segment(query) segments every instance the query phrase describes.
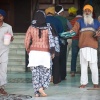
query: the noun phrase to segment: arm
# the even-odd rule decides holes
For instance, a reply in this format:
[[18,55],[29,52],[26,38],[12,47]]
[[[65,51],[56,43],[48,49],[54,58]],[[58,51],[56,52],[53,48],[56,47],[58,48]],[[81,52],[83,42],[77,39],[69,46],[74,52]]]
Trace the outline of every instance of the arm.
[[30,46],[31,34],[31,27],[29,27],[26,33],[25,39],[24,42],[25,47],[27,52],[29,52]]
[[78,33],[80,28],[80,24],[77,22],[76,21],[72,29],[74,32]]
[[9,27],[9,32],[11,35],[11,41],[10,39],[11,43],[14,39],[13,35],[12,26]]
[[67,20],[68,30],[72,29],[72,27],[71,23]]

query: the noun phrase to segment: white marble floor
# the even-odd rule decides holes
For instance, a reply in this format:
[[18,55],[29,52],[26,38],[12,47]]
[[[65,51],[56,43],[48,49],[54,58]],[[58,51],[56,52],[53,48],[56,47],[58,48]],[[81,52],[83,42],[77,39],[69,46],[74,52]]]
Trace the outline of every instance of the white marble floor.
[[78,88],[78,87],[80,84],[80,74],[78,74],[74,77],[70,77],[70,74],[67,75],[67,80],[63,81],[57,85],[55,85],[52,83],[50,83],[50,85],[48,89],[47,88],[46,92],[48,95],[48,97],[37,97],[39,98],[34,97],[33,92],[33,90],[31,80],[31,74],[30,72],[26,73],[16,73],[18,72],[14,73],[14,72],[12,73],[8,73],[8,83],[6,87],[7,92],[10,94],[21,94],[28,95],[32,96],[32,98],[27,100],[100,100],[100,90],[87,90],[88,88],[92,88],[93,86],[91,80],[91,75],[89,75],[89,83],[87,87],[83,89]]

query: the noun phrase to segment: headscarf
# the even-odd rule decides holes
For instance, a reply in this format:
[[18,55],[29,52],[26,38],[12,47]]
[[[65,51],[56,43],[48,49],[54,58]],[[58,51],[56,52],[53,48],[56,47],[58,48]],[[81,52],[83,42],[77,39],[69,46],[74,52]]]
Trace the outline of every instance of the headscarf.
[[59,14],[58,15],[62,12],[64,11],[64,9],[62,5],[57,5],[55,8],[55,13]]
[[92,13],[93,11],[93,7],[90,5],[86,5],[83,7],[83,11],[87,9],[91,10]]
[[34,16],[32,23],[31,21],[32,26],[40,29],[45,29],[43,28],[47,27],[46,20],[46,16],[44,12],[45,11],[40,10],[36,11],[36,12]]
[[6,16],[6,12],[4,10],[0,9],[0,13],[4,18]]
[[47,29],[46,18],[46,16],[44,12],[45,11],[39,10],[37,11],[36,12],[33,19],[32,23],[31,23],[33,27],[35,27],[39,29],[39,38],[41,38],[41,30],[43,29]]
[[74,7],[70,7],[68,10],[69,15],[71,13],[75,15],[76,15],[77,11],[77,8]]
[[54,15],[55,13],[55,8],[53,7],[49,7],[46,9],[45,10],[46,15],[50,13]]

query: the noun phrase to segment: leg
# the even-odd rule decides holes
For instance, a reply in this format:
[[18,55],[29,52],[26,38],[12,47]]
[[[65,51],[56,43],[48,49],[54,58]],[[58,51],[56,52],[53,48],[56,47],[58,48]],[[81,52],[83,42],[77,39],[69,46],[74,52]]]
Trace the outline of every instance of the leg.
[[78,44],[78,40],[72,40],[72,55],[71,59],[72,57],[71,62],[71,76],[75,76],[76,69],[76,65],[77,57],[79,50]]
[[7,63],[5,62],[6,63],[1,63],[0,66],[0,94],[7,95],[7,93],[4,89],[5,84],[7,84]]
[[60,67],[59,58],[59,56],[55,56],[55,58],[53,60],[52,72],[53,76],[53,83],[55,84],[59,84],[57,83],[61,82]]
[[82,54],[82,52],[80,52],[80,58],[81,70],[81,77],[80,81],[81,85],[86,85],[88,82],[88,61],[85,60]]
[[39,93],[40,92],[42,96],[46,96],[48,95],[44,92],[44,88],[45,90],[49,85],[51,76],[51,72],[50,69],[45,68],[47,67],[40,66],[40,73],[41,71],[40,76],[40,83],[42,84],[42,88],[39,89]]
[[99,77],[98,73],[98,69],[97,62],[93,63],[89,63],[92,75],[92,81],[94,85],[98,85],[99,83],[98,75]]
[[61,71],[60,70],[61,74],[61,80],[65,80],[66,76],[66,58],[67,46],[67,42],[65,45],[61,44],[60,51],[61,49],[60,54],[60,69]]
[[32,80],[34,92],[34,94],[36,97],[40,96],[39,89],[40,88],[42,87],[42,84],[40,84],[39,77],[39,70],[38,65],[37,67],[31,68],[32,74]]

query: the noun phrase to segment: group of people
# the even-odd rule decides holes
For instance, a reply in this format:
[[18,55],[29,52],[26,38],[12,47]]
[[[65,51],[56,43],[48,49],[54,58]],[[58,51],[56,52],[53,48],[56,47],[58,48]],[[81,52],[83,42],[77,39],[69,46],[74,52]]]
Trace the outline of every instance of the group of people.
[[[67,49],[68,41],[67,43],[68,38],[61,37],[62,33],[67,31],[72,32],[76,32],[76,36],[72,37],[72,49],[71,70],[71,77],[75,76],[76,70],[76,66],[77,56],[80,49],[80,65],[81,69],[80,84],[79,88],[84,88],[87,86],[88,82],[88,64],[89,64],[91,71],[93,86],[95,88],[99,88],[99,80],[97,60],[98,37],[100,36],[100,24],[98,20],[94,19],[93,19],[92,15],[93,11],[93,7],[90,5],[86,5],[84,6],[82,11],[74,9],[74,14],[77,14],[69,21],[66,17],[62,16],[64,15],[64,9],[62,5],[58,5],[54,7],[48,7],[48,8],[44,10],[46,11],[38,10],[35,12],[34,17],[26,33],[24,42],[26,50],[29,56],[29,62],[27,67],[30,67],[32,74],[32,80],[34,92],[35,97],[38,97],[43,96],[43,97],[47,96],[47,95],[44,90],[48,87],[51,80],[51,76],[53,79],[53,84],[57,84],[63,80],[66,80],[67,71],[66,71],[67,51],[68,47]],[[6,95],[7,93],[4,89],[5,84],[7,83],[7,66],[8,58],[9,46],[5,46],[3,42],[4,35],[7,31],[8,32],[12,35],[11,41],[13,41],[13,36],[12,27],[9,25],[3,22],[3,20],[6,14],[5,11],[0,9],[0,46],[0,69],[1,67],[0,74],[0,94],[2,94]],[[72,16],[73,15],[71,11],[69,10]]]
[[[53,79],[53,84],[57,84],[63,80],[65,80],[67,75],[66,71],[67,51],[68,39],[60,36],[62,33],[67,31],[72,32],[76,32],[77,36],[72,37],[72,50],[71,69],[71,77],[75,76],[77,56],[80,49],[80,63],[81,71],[80,84],[79,88],[84,88],[87,86],[88,82],[88,63],[89,65],[91,70],[93,86],[95,88],[99,88],[98,68],[97,63],[97,55],[98,41],[100,24],[99,24],[98,20],[94,19],[93,19],[92,15],[93,11],[93,7],[90,5],[85,5],[83,9],[83,13],[81,10],[75,10],[75,8],[73,13],[77,15],[69,21],[66,17],[63,16],[64,12],[64,9],[62,5],[58,5],[55,7],[48,7],[44,12],[40,10],[36,11],[34,18],[26,33],[25,42],[26,51],[29,53],[29,62],[28,67],[30,67],[32,72],[32,79],[34,91],[34,93],[36,97],[43,96],[47,96],[47,95],[44,91],[45,88],[47,88],[50,82],[51,78],[52,75]],[[30,40],[32,40],[32,44],[30,46]],[[70,9],[69,12],[71,12]]]

